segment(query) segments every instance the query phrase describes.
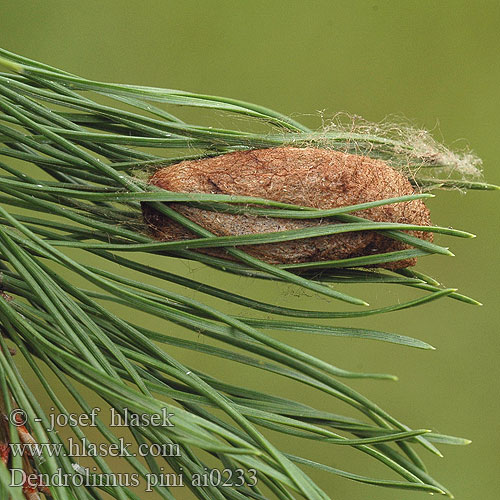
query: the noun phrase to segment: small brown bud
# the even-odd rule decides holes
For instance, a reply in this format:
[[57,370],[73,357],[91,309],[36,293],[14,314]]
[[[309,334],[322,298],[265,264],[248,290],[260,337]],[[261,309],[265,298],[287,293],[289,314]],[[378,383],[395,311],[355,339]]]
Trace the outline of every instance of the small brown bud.
[[[270,149],[240,151],[211,158],[183,162],[159,169],[148,181],[152,184],[172,192],[191,192],[251,196],[298,205],[327,209],[413,194],[414,190],[407,178],[383,161],[363,156],[316,148],[279,147]],[[280,264],[342,259],[406,249],[407,245],[371,231],[364,231],[275,243],[241,246],[246,252],[269,263]],[[251,234],[281,231],[334,223],[333,219],[317,220],[299,220],[224,213],[199,209],[182,203],[171,203],[171,208],[218,236]],[[426,225],[430,224],[429,210],[420,199],[360,211],[353,214],[375,221]],[[144,217],[154,238],[163,241],[170,241],[197,238],[189,230],[143,204]],[[392,269],[415,265],[416,258],[380,265]],[[230,258],[224,249],[211,249],[202,251],[224,258]],[[432,240],[431,232],[409,232],[416,237]]]

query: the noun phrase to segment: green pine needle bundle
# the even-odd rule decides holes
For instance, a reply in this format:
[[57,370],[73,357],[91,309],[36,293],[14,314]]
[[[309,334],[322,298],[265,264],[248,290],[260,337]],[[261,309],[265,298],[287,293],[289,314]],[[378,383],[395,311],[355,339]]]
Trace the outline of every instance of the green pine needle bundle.
[[[452,495],[427,473],[418,451],[441,454],[435,444],[467,444],[465,440],[422,429],[412,429],[348,385],[345,379],[395,377],[391,375],[350,372],[273,338],[272,331],[301,332],[375,340],[423,349],[433,348],[421,340],[379,331],[334,325],[335,318],[354,318],[410,308],[446,298],[473,304],[478,302],[450,288],[443,288],[435,279],[410,269],[391,271],[370,266],[434,254],[451,255],[447,247],[408,235],[411,225],[374,222],[351,215],[360,206],[347,206],[324,212],[265,199],[219,194],[169,192],[146,182],[155,167],[242,150],[283,146],[315,146],[381,159],[405,174],[416,188],[415,195],[364,203],[364,208],[431,197],[430,189],[496,189],[478,180],[479,162],[471,153],[453,154],[423,132],[400,127],[384,127],[362,124],[351,128],[338,123],[316,133],[278,112],[236,100],[165,89],[95,82],[1,50],[0,63],[7,71],[0,74],[0,338],[0,412],[5,416],[22,407],[27,419],[25,427],[5,419],[0,432],[0,482],[3,496],[17,500],[50,497],[60,500],[138,499],[151,494],[166,500],[176,498],[176,489],[150,479],[168,472],[179,476],[197,499],[293,499],[324,500],[330,497],[309,478],[308,471],[317,470],[377,486]],[[130,427],[134,443],[178,451],[164,456],[120,457],[142,484],[151,483],[147,494],[131,485],[105,482],[119,472],[102,456],[93,457],[93,467],[84,468],[68,453],[14,456],[8,446],[32,438],[34,442],[68,445],[51,426],[49,416],[18,367],[17,358],[24,358],[58,414],[91,414],[92,406],[82,394],[82,385],[96,393],[103,405],[124,416],[129,412],[157,417],[167,407],[173,413],[171,426],[142,425]],[[375,231],[409,245],[410,249],[326,262],[272,265],[248,254],[238,246],[286,241],[334,233],[341,225],[344,231]],[[257,300],[165,270],[159,262],[166,258],[192,260],[224,272],[299,287],[328,298],[332,306],[328,311],[297,309]],[[324,394],[326,403],[336,400],[359,412],[358,419],[333,413],[267,392],[233,385],[204,372],[203,366],[181,363],[169,353],[172,347],[219,359],[221,370],[231,361],[286,378]],[[215,211],[310,219],[330,217],[334,224],[290,231],[217,237],[170,208],[165,202],[179,202]],[[373,478],[301,457],[301,440],[318,440],[338,458],[347,445],[388,467],[391,479]],[[337,284],[386,285],[418,289],[417,299],[369,308],[363,298],[339,291]],[[158,242],[150,236],[140,214],[144,203],[196,233],[197,240]],[[187,122],[172,113],[185,107],[203,109],[216,123],[237,116],[238,128],[220,128]],[[233,316],[192,297],[191,291],[244,308],[249,314]],[[230,471],[241,480],[228,487],[221,481],[195,482],[206,471]],[[201,334],[196,341],[166,334],[161,326],[163,319]],[[33,485],[11,486],[13,468],[44,478]],[[116,445],[120,438],[102,417],[95,422],[103,442]],[[287,436],[296,453],[285,452],[274,446],[269,430]],[[134,310],[158,318],[158,330],[149,329],[134,321]],[[468,232],[431,225],[423,229],[453,237],[472,237]],[[88,444],[85,425],[71,427],[73,439]],[[232,255],[230,261],[195,248],[222,248]],[[72,479],[55,487],[45,480],[59,474]],[[111,303],[126,308],[129,314],[116,315]],[[72,408],[63,405],[61,393],[74,399]],[[128,278],[124,270],[136,272],[137,279]],[[316,319],[332,319],[330,326]],[[341,308],[344,301],[357,307]]]

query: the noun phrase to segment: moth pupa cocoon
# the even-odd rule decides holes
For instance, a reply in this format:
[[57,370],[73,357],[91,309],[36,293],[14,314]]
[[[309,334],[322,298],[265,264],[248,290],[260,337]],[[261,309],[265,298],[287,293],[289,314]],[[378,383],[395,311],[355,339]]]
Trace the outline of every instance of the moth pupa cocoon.
[[[151,184],[173,192],[204,193],[251,196],[292,204],[323,209],[328,209],[414,194],[414,189],[406,177],[383,161],[363,156],[325,149],[287,147],[240,151],[209,158],[186,161],[158,169],[149,180]],[[249,254],[271,264],[284,264],[343,259],[407,249],[408,245],[372,231],[360,231],[283,242],[241,246]],[[335,219],[298,219],[276,218],[245,214],[235,214],[206,210],[181,203],[169,203],[171,208],[218,236],[239,235],[283,231],[335,223]],[[418,225],[430,225],[430,213],[422,200],[412,200],[358,211],[352,214],[379,222],[391,222]],[[181,225],[156,211],[144,202],[143,214],[152,236],[161,241],[192,239],[198,237]],[[406,259],[378,265],[392,269],[407,267],[415,264],[417,259]],[[223,248],[198,250],[223,258],[231,258]],[[432,232],[410,231],[413,236],[432,241]]]

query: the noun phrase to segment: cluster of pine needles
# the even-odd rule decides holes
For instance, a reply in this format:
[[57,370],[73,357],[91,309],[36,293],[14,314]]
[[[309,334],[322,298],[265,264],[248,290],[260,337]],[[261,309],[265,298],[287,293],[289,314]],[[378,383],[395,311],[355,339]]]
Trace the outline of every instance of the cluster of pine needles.
[[[5,415],[18,406],[27,414],[29,432],[38,443],[65,443],[57,431],[50,431],[48,415],[18,367],[17,358],[22,356],[58,413],[90,412],[91,406],[82,394],[82,385],[94,391],[106,406],[154,416],[167,404],[174,413],[174,427],[137,426],[130,430],[137,443],[178,444],[180,456],[122,458],[141,478],[165,468],[189,478],[207,469],[256,470],[258,485],[226,488],[220,484],[192,487],[194,497],[207,500],[268,498],[322,500],[330,498],[306,473],[314,469],[371,485],[451,495],[428,474],[416,448],[440,454],[435,444],[466,444],[465,440],[409,427],[342,381],[351,378],[388,378],[392,376],[346,371],[274,338],[270,332],[279,330],[378,340],[426,350],[432,347],[420,340],[379,331],[326,325],[314,319],[354,318],[415,307],[445,297],[473,304],[477,302],[419,272],[375,270],[366,266],[433,254],[450,255],[448,248],[410,236],[407,230],[424,230],[456,237],[472,237],[469,233],[448,228],[374,222],[351,215],[355,210],[433,196],[421,189],[414,195],[324,211],[248,197],[168,192],[147,184],[145,174],[154,166],[252,148],[318,143],[344,151],[348,145],[369,145],[365,153],[395,164],[404,156],[404,168],[416,172],[411,181],[422,187],[494,188],[485,183],[420,174],[446,167],[414,154],[397,139],[349,132],[316,133],[276,111],[236,100],[165,89],[97,82],[0,50],[0,135],[0,330],[0,395]],[[343,231],[375,230],[411,245],[411,249],[350,259],[292,265],[269,265],[237,248],[242,246],[333,234],[341,227]],[[220,359],[221,370],[232,362],[265,371],[324,394],[326,408],[330,398],[359,411],[359,419],[332,413],[267,392],[236,386],[204,373],[202,367],[181,363],[168,353],[170,347]],[[332,309],[325,311],[288,308],[252,298],[164,270],[171,259],[195,261],[227,273],[300,287],[331,299]],[[167,203],[176,201],[209,209],[274,217],[331,218],[334,224],[278,233],[217,237],[169,208]],[[350,446],[393,471],[392,480],[367,477],[277,449],[269,431],[288,436],[297,451],[302,440],[315,440],[334,450],[335,463],[342,455],[342,446]],[[337,290],[338,283],[388,284],[419,289],[415,300],[374,308],[368,307],[364,300]],[[144,202],[192,230],[199,238],[177,242],[156,242],[141,228],[140,205]],[[124,485],[77,487],[70,485],[32,493],[60,500],[140,499],[136,491]],[[115,473],[104,457],[94,457],[95,472],[84,471],[68,453],[30,457],[31,467],[41,474],[110,474]],[[267,130],[260,132],[217,128],[187,123],[170,112],[185,107],[202,109],[216,116],[238,116]],[[12,456],[0,462],[0,488],[13,499],[22,500],[26,491],[10,485],[9,469],[25,467],[22,457]],[[191,291],[248,309],[249,314],[239,318],[192,298]],[[202,335],[195,341],[164,333],[164,319]],[[156,332],[133,322],[134,310],[159,319]],[[118,443],[118,437],[102,418],[97,425],[105,443]],[[227,260],[197,252],[197,248],[224,247],[234,260]],[[153,491],[164,500],[175,499],[175,489],[157,486]],[[13,423],[4,423],[10,444],[20,441]],[[121,318],[107,304],[119,304],[130,311]],[[333,303],[357,304],[356,310],[334,310]],[[86,428],[72,427],[74,438],[83,442]],[[75,407],[68,408],[61,401],[71,395]],[[136,280],[124,276],[123,269],[137,272]],[[153,254],[152,265],[144,263],[143,255]],[[162,286],[150,284],[152,277],[161,280]],[[185,296],[171,290],[185,287]]]

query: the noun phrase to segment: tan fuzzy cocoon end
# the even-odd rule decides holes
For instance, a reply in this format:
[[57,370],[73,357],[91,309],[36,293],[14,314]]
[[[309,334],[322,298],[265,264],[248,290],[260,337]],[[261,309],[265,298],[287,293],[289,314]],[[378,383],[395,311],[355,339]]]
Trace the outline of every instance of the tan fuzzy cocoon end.
[[[384,162],[363,156],[316,148],[279,147],[270,149],[240,151],[211,158],[183,162],[159,169],[148,182],[168,191],[253,196],[298,205],[327,209],[412,194],[414,191],[408,179]],[[364,231],[276,243],[241,246],[249,254],[271,264],[283,264],[342,259],[406,249],[411,247],[371,231]],[[334,223],[332,219],[324,220],[301,220],[230,214],[204,210],[179,203],[171,203],[171,208],[218,236],[253,234],[289,230]],[[353,214],[375,221],[392,222],[430,226],[430,212],[420,199],[360,211]],[[154,238],[163,241],[192,239],[198,236],[143,203],[144,218]],[[391,269],[407,267],[416,264],[416,258],[379,265]],[[202,250],[221,258],[230,258],[224,249]],[[415,236],[432,242],[432,232],[408,232]]]

